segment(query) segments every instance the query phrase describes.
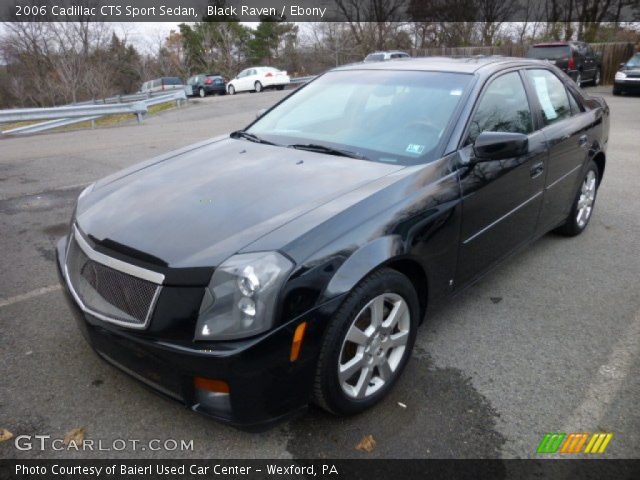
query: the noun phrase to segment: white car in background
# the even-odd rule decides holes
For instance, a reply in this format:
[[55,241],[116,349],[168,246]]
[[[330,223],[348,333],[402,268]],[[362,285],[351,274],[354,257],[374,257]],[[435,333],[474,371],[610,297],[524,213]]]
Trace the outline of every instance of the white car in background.
[[274,88],[282,91],[286,85],[290,83],[290,78],[286,71],[282,71],[272,67],[251,67],[242,71],[233,79],[228,82],[227,87],[228,93],[232,95],[238,92],[245,91],[251,91],[260,92],[267,88]]

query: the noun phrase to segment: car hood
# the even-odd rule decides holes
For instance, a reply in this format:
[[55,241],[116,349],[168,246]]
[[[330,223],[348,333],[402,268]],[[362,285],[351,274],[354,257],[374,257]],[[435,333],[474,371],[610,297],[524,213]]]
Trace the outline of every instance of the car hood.
[[244,247],[277,228],[333,199],[402,168],[398,166],[303,151],[227,138],[153,162],[109,181],[99,182],[94,189],[79,200],[76,217],[77,225],[97,244],[166,267],[184,268],[189,267],[215,266]]

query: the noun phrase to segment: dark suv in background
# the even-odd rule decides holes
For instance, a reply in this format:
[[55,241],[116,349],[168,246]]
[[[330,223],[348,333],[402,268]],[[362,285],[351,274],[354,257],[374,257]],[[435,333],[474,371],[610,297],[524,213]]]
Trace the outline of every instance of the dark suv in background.
[[192,76],[188,79],[187,83],[191,88],[191,95],[196,96],[204,97],[209,94],[226,95],[226,81],[220,74],[201,74]]
[[528,58],[542,59],[550,61],[576,81],[579,86],[588,82],[594,85],[600,85],[601,75],[601,57],[596,53],[592,49],[587,43],[576,41],[564,41],[562,42],[553,42],[536,44],[531,47],[527,54]]

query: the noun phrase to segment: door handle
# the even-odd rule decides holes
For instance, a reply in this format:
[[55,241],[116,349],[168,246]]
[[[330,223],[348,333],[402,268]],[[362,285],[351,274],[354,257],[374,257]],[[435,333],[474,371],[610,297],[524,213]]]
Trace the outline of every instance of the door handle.
[[542,162],[538,162],[531,167],[530,171],[531,179],[536,178],[542,174],[544,170],[544,163]]
[[580,147],[587,145],[588,140],[588,136],[585,134],[581,136],[580,135],[578,143]]

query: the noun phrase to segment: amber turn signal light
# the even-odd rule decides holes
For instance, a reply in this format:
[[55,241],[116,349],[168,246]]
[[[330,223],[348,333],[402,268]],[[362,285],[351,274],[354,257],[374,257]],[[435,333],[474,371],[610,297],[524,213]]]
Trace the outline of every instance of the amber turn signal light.
[[225,381],[212,379],[208,379],[203,377],[194,377],[194,383],[195,387],[199,389],[216,393],[221,393],[228,394],[230,391],[229,385]]
[[306,321],[298,325],[294,333],[291,349],[290,356],[290,361],[292,362],[297,360],[299,356],[307,325]]

